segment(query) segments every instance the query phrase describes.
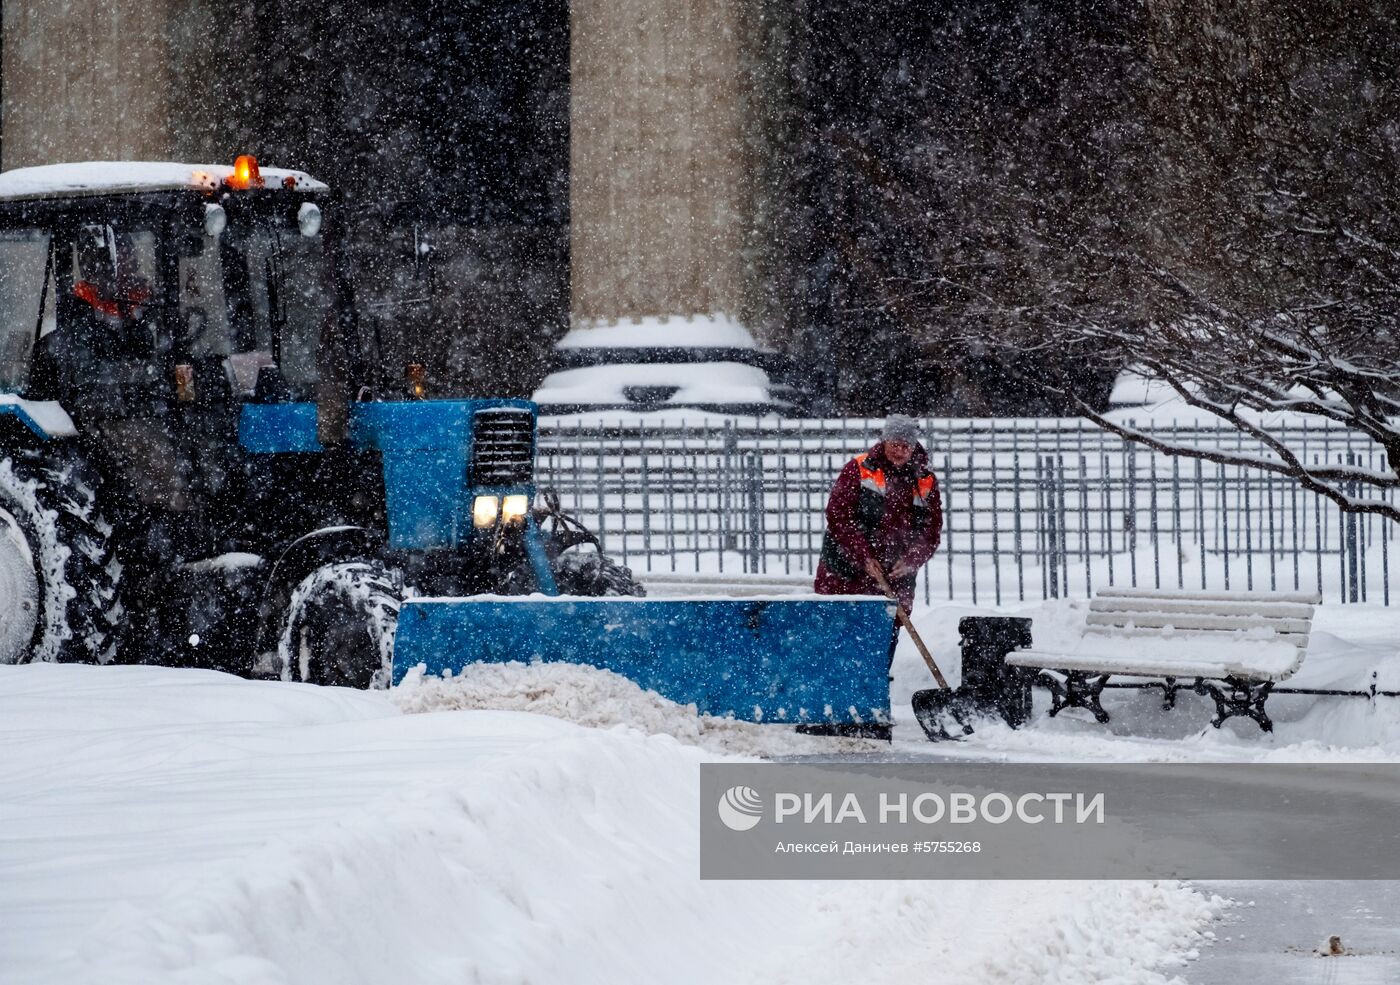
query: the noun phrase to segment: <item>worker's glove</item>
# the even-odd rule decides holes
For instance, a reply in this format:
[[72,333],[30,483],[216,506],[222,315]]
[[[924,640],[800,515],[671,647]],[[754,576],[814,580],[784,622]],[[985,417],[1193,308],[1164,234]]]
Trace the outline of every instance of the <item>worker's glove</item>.
[[872,580],[878,583],[884,574],[883,570],[876,559],[870,558],[865,563],[864,567],[867,574]]
[[889,576],[892,581],[904,579],[914,576],[918,569],[901,560],[892,569]]

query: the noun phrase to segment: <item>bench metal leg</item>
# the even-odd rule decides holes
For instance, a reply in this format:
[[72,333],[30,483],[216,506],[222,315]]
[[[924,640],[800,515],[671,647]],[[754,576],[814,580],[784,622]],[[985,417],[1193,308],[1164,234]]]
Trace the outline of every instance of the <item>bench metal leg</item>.
[[1164,699],[1163,710],[1173,710],[1176,705],[1176,698],[1177,692],[1184,690],[1198,689],[1195,684],[1183,684],[1177,683],[1177,678],[1168,675],[1162,682],[1150,682],[1144,687],[1160,687],[1163,691]]
[[1199,693],[1208,694],[1215,701],[1217,713],[1211,724],[1218,729],[1224,721],[1232,717],[1248,717],[1254,720],[1264,732],[1272,732],[1273,725],[1265,710],[1265,702],[1275,683],[1251,681],[1228,677],[1223,683],[1224,687],[1212,681],[1198,681],[1196,689]]
[[1051,672],[1043,669],[1036,678],[1051,692],[1052,706],[1049,713],[1052,717],[1065,708],[1080,707],[1089,710],[1099,723],[1108,723],[1110,716],[1100,703],[1100,696],[1111,675],[1071,671]]

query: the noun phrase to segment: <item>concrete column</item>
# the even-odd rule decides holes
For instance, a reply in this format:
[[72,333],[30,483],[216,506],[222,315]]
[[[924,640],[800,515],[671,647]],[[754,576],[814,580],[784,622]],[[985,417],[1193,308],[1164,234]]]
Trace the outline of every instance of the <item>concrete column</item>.
[[576,323],[632,316],[739,312],[741,297],[745,162],[742,142],[740,0],[575,0],[571,7],[571,308]]
[[4,168],[69,161],[101,159],[162,160],[169,156],[170,69],[166,26],[168,0],[69,0],[63,3],[29,2],[3,4],[3,118],[0,122],[0,165]]

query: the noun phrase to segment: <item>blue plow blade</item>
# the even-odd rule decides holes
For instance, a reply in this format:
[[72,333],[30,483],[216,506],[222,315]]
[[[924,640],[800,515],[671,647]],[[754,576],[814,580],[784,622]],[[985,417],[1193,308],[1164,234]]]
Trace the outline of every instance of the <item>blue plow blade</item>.
[[456,674],[474,662],[565,662],[589,665],[618,673],[676,703],[695,704],[701,714],[772,723],[801,721],[864,722],[889,720],[888,655],[894,612],[887,600],[867,597],[702,599],[698,600],[554,597],[538,596],[408,600],[402,606],[395,643],[393,684],[398,685],[409,671],[421,663],[427,675]]

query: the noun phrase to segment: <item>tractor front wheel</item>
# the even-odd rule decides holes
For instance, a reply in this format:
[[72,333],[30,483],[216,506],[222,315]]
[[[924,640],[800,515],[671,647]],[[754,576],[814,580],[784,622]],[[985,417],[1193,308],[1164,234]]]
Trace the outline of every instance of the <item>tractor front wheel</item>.
[[352,561],[323,565],[306,576],[292,592],[278,648],[283,679],[364,689],[388,687],[392,668],[392,651],[403,587],[400,574],[376,561]]

